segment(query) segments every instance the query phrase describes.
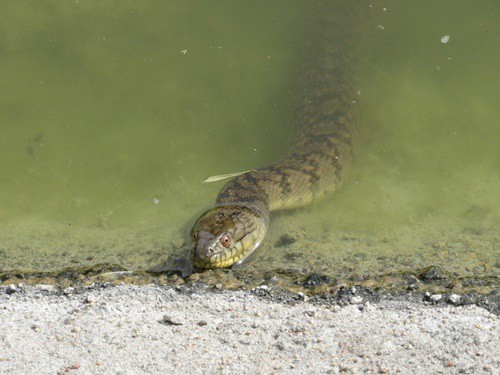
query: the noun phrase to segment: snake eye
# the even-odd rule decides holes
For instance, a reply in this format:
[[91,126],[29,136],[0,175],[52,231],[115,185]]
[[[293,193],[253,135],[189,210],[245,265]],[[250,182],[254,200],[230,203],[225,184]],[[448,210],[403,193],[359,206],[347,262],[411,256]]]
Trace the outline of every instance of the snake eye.
[[231,241],[227,234],[224,234],[219,240],[222,245],[226,248],[230,247]]

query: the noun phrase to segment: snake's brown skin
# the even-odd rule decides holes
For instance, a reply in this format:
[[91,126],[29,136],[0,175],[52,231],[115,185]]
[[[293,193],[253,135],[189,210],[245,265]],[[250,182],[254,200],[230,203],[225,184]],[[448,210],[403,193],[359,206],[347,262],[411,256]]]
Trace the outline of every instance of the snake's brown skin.
[[238,176],[230,180],[220,191],[213,208],[200,217],[191,231],[193,243],[191,260],[196,269],[226,268],[240,262],[257,248],[265,237],[269,224],[270,211],[301,207],[330,193],[341,184],[352,160],[352,148],[355,138],[357,118],[356,92],[353,86],[352,73],[355,68],[351,63],[351,52],[349,42],[345,37],[345,26],[334,16],[323,16],[314,20],[316,33],[311,37],[315,44],[309,46],[305,66],[297,94],[297,111],[292,121],[297,130],[292,146],[286,155],[273,164]]

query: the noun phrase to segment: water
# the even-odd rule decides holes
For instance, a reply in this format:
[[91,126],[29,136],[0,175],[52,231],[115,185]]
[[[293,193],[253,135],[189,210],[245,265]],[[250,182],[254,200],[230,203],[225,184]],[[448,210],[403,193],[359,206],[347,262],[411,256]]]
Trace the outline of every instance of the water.
[[[202,184],[208,176],[252,169],[269,163],[285,153],[293,130],[287,125],[293,114],[293,98],[306,19],[314,12],[310,2],[159,2],[101,4],[78,1],[57,6],[45,2],[3,4],[0,14],[0,154],[0,273],[15,270],[48,271],[106,263],[143,271],[161,265],[176,267],[186,258],[185,245],[187,231],[198,214],[211,205],[222,183]],[[442,1],[406,2],[383,1],[372,4],[362,35],[365,54],[361,59],[357,84],[360,95],[362,138],[352,176],[338,193],[311,208],[275,215],[267,241],[242,270],[256,274],[282,269],[300,273],[321,273],[341,278],[356,275],[365,277],[416,270],[435,264],[459,276],[498,276],[500,267],[498,243],[499,199],[499,64],[500,6],[495,2]],[[283,234],[293,239],[282,246]]]

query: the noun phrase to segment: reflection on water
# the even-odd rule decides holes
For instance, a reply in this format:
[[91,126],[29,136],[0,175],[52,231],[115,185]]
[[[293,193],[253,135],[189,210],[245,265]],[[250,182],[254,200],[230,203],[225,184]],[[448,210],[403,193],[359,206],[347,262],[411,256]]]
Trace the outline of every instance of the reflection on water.
[[[305,19],[312,13],[310,3],[232,1],[214,4],[208,3],[91,4],[76,2],[59,7],[13,3],[0,14],[0,145],[0,272],[19,269],[50,270],[103,263],[119,264],[128,269],[143,270],[183,256],[187,228],[199,212],[211,205],[222,183],[202,184],[207,176],[256,168],[271,162],[284,153],[293,130],[287,126],[293,114],[293,94]],[[500,7],[494,2],[477,5],[467,1],[380,2],[368,9],[369,21],[362,26],[366,53],[360,64],[358,81],[363,135],[352,177],[337,194],[312,208],[274,215],[268,241],[242,269],[256,273],[280,268],[298,272],[324,273],[339,277],[376,275],[437,265],[459,275],[498,275],[499,162],[497,125],[499,114],[498,44]]]

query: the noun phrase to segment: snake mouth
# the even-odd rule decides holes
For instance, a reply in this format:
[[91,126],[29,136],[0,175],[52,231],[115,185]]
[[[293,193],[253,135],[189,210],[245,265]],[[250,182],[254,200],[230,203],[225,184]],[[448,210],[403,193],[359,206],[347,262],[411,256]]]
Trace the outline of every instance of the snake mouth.
[[204,259],[196,258],[193,255],[192,262],[194,268],[203,270],[212,269],[217,269],[228,268],[234,265],[240,261],[244,256],[239,256],[227,259],[227,260],[218,259],[214,259],[214,257],[208,259]]
[[239,263],[251,253],[260,245],[263,236],[259,234],[254,230],[247,233],[236,241],[234,245],[228,248],[214,254],[207,253],[206,251],[197,251],[197,246],[194,247],[191,256],[191,262],[195,268],[204,270],[209,269],[215,269],[228,268]]

